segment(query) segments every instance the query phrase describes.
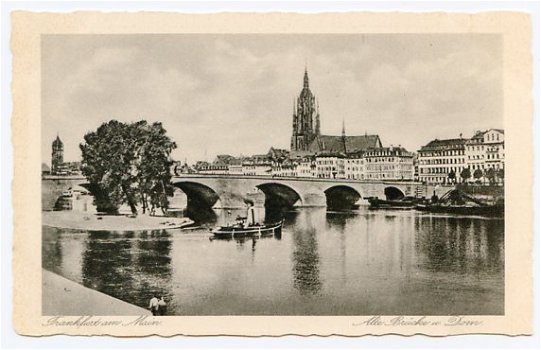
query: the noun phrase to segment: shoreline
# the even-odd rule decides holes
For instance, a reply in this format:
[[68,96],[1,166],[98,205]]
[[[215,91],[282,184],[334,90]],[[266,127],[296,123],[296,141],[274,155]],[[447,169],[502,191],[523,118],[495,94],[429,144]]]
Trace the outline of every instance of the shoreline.
[[42,226],[66,229],[92,231],[112,231],[116,232],[171,229],[179,229],[193,224],[194,222],[188,218],[183,218],[145,215],[142,214],[135,218],[131,218],[125,215],[100,215],[81,212],[63,211],[42,211]]
[[93,289],[91,289],[48,270],[42,268],[42,307],[41,314],[44,316],[78,316],[82,315],[105,316],[114,316],[151,315],[150,310],[145,309],[136,305],[129,303]]

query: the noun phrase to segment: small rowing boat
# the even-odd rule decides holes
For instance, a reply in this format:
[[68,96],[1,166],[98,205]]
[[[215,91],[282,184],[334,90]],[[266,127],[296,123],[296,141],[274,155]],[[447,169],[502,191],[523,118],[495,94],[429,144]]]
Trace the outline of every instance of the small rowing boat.
[[220,226],[213,229],[211,231],[215,236],[220,237],[233,237],[244,236],[257,235],[274,234],[280,232],[283,224],[283,219],[279,222],[264,224],[244,225],[240,223],[224,226]]

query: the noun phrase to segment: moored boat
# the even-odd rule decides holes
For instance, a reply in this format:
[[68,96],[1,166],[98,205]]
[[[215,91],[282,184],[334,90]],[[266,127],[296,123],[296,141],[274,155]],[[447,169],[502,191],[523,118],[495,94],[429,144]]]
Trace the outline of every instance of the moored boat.
[[451,190],[440,199],[432,203],[418,204],[414,207],[420,211],[425,211],[433,213],[445,213],[463,215],[476,215],[498,217],[503,217],[505,213],[505,207],[503,201],[499,201],[494,204],[487,204],[477,199],[458,190]]
[[420,204],[415,207],[417,210],[430,212],[435,213],[446,213],[464,215],[472,215],[495,216],[503,216],[505,209],[503,205],[488,205],[484,206],[464,205],[444,205],[436,203],[437,204]]
[[411,209],[415,208],[415,205],[420,202],[420,199],[413,197],[404,197],[400,199],[396,200],[384,200],[377,197],[371,197],[367,199],[370,204],[370,209]]

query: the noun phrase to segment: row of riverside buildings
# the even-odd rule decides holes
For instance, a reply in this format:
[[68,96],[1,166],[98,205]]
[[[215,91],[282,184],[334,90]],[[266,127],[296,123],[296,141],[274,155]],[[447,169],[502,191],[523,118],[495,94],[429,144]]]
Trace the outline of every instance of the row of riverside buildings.
[[504,146],[504,131],[500,129],[491,129],[484,131],[478,131],[470,138],[459,137],[455,139],[433,140],[424,146],[416,153],[410,152],[400,146],[384,147],[378,135],[364,135],[354,136],[346,135],[344,122],[341,136],[322,135],[318,101],[310,90],[308,73],[305,69],[302,89],[298,97],[294,100],[291,144],[290,150],[271,148],[266,154],[243,157],[235,157],[228,155],[218,155],[213,162],[200,161],[191,167],[186,164],[178,163],[175,168],[176,174],[188,172],[208,174],[337,179],[366,180],[419,181],[428,184],[441,184],[465,181],[503,181],[503,173],[505,157]]
[[[294,156],[292,152],[282,149],[271,148],[267,154],[244,157],[235,157],[228,155],[220,155],[212,162],[199,161],[192,168],[186,164],[178,164],[175,173],[196,173],[222,175],[263,176],[363,180],[417,181],[428,184],[444,184],[460,182],[487,181],[502,182],[505,159],[504,142],[504,131],[499,129],[491,129],[477,132],[472,138],[462,138],[440,140],[436,139],[424,146],[415,154],[406,150],[402,147],[371,147],[353,152],[325,152],[317,154]],[[451,179],[450,173],[455,174]]]
[[[338,152],[334,153],[329,152],[318,154],[292,157],[290,151],[271,148],[267,154],[247,157],[234,157],[227,155],[218,155],[212,163],[199,161],[192,167],[185,164],[177,164],[175,170],[176,174],[185,173],[197,173],[221,175],[263,176],[313,178],[363,180],[413,180],[414,173],[413,154],[400,147],[380,147],[378,148],[370,148],[363,152],[345,153]],[[278,158],[274,156],[277,152],[284,156]]]
[[467,181],[481,181],[487,179],[492,182],[498,182],[503,181],[505,159],[504,130],[500,129],[491,129],[484,131],[477,131],[473,137],[468,139],[462,138],[440,140],[436,139],[421,148],[418,152],[418,180],[425,183],[435,184],[448,182],[450,173],[455,174],[456,178],[461,178]]

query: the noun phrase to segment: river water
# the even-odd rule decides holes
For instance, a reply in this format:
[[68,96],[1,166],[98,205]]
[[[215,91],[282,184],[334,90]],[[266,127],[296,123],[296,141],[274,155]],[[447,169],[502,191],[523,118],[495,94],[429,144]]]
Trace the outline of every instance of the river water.
[[[145,308],[153,292],[166,297],[169,315],[441,315],[504,314],[504,220],[475,217],[460,217],[400,210],[372,211],[362,207],[352,212],[329,212],[322,208],[304,208],[284,213],[285,222],[281,235],[241,240],[210,240],[208,227],[198,229],[127,232],[93,232],[43,227],[42,263],[45,268],[86,286]],[[213,226],[239,214],[235,212],[215,211],[197,219],[202,226]]]

